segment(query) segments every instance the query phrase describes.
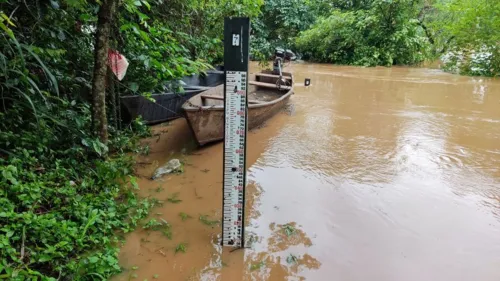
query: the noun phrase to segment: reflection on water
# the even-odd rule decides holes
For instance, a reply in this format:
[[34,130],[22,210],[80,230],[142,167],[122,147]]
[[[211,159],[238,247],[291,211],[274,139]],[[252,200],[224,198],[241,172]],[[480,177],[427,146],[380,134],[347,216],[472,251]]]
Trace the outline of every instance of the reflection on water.
[[[141,179],[140,186],[144,195],[163,198],[177,191],[183,201],[178,204],[166,204],[152,211],[172,224],[173,238],[169,240],[160,234],[139,230],[129,236],[121,254],[121,263],[128,270],[116,280],[128,280],[132,266],[140,266],[133,273],[141,280],[159,274],[159,280],[398,280],[467,280],[500,281],[500,80],[463,77],[443,73],[437,70],[412,68],[361,68],[311,64],[296,64],[291,67],[298,83],[310,77],[313,85],[307,88],[296,83],[296,93],[293,98],[293,114],[281,114],[272,119],[266,126],[250,133],[248,142],[247,237],[249,248],[232,252],[219,246],[220,226],[206,226],[197,219],[201,215],[220,218],[222,151],[222,143],[181,155],[186,163],[184,175],[168,177],[159,183]],[[165,127],[170,131],[153,142],[152,153],[144,161],[166,161],[172,155],[176,155],[191,140],[184,121]],[[173,252],[176,244],[186,242],[188,247],[185,254]],[[148,174],[155,168],[146,166],[138,168],[138,173]],[[179,212],[190,214],[193,218],[184,221],[177,217]],[[160,184],[166,189],[159,192],[152,191]]]

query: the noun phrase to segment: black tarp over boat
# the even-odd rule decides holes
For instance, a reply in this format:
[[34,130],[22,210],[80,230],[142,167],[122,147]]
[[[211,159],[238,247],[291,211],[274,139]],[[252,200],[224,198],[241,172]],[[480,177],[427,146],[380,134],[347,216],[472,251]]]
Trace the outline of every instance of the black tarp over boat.
[[209,70],[205,74],[186,76],[182,80],[187,86],[183,86],[184,92],[180,93],[172,93],[172,92],[150,95],[157,102],[152,102],[144,97],[137,95],[121,97],[121,102],[125,110],[122,114],[124,121],[129,121],[141,116],[146,124],[155,124],[178,118],[183,116],[182,104],[190,98],[212,87],[218,86],[224,82],[224,72],[220,70]]

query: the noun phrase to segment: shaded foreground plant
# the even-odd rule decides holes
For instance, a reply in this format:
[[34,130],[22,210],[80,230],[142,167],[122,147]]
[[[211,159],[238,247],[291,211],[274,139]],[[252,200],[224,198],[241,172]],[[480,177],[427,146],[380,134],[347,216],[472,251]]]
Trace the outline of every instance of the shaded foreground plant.
[[132,230],[142,218],[146,216],[152,204],[149,200],[138,198],[135,193],[137,186],[133,173],[133,159],[124,153],[137,150],[140,135],[147,131],[139,121],[121,131],[112,130],[108,145],[103,144],[90,134],[90,112],[87,104],[47,95],[48,107],[41,98],[31,98],[36,112],[19,102],[9,104],[7,110],[0,110],[0,188],[0,277],[9,280],[85,280],[104,279],[120,271],[117,255],[120,236]]

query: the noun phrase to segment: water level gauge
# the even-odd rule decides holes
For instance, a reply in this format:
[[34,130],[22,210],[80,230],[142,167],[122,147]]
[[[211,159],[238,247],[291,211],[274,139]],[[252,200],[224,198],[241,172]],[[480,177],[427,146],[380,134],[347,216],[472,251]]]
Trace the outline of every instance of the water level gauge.
[[246,150],[247,116],[248,103],[247,99],[248,79],[248,55],[250,18],[226,18],[224,23],[225,28],[224,33],[224,65],[225,69],[224,104],[224,137],[223,202],[222,239],[222,246],[244,247],[244,218],[246,171]]

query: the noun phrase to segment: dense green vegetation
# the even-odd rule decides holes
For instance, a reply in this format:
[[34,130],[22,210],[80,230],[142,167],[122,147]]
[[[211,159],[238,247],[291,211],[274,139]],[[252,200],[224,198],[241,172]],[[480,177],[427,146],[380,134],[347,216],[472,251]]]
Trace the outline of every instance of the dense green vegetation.
[[[0,280],[102,280],[118,272],[117,253],[118,237],[134,228],[154,202],[139,199],[134,193],[133,160],[125,153],[141,151],[137,141],[150,133],[140,120],[123,123],[120,114],[119,96],[131,94],[147,95],[164,91],[172,81],[185,75],[201,72],[222,61],[222,41],[223,17],[241,15],[252,16],[252,58],[270,60],[274,47],[284,47],[298,51],[305,60],[366,66],[416,65],[426,60],[442,59],[446,70],[463,74],[493,76],[500,76],[500,1],[482,0],[274,0],[149,0],[52,0],[30,1],[0,0],[0,217]],[[118,81],[107,68],[107,48],[120,51],[131,64],[123,81]]]
[[252,54],[255,59],[267,59],[271,56],[273,48],[279,46],[293,49],[301,54],[303,59],[321,62],[367,66],[415,65],[427,60],[443,59],[444,70],[472,75],[498,76],[500,72],[499,46],[500,28],[500,1],[480,0],[359,0],[352,1],[336,0],[269,0],[262,6],[260,16],[253,21],[254,33]]
[[252,39],[251,43],[252,51],[252,56],[256,59],[262,59],[267,60],[272,56],[275,47],[281,47],[292,48],[294,45],[294,41],[299,32],[307,29],[313,24],[318,16],[324,15],[324,11],[328,11],[330,9],[320,9],[328,1],[318,0],[267,0],[261,8],[260,15],[252,20]]
[[419,31],[420,27],[417,20],[413,17],[417,10],[417,1],[409,0],[399,0],[393,1],[375,0],[368,3],[361,2],[358,7],[343,10],[334,8],[328,17],[319,19],[311,28],[301,33],[296,42],[299,50],[303,51],[304,57],[319,61],[368,66],[402,64],[409,65],[424,61],[429,48],[427,38]]

